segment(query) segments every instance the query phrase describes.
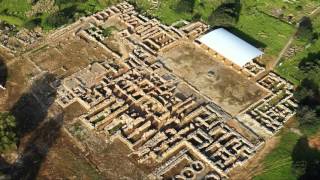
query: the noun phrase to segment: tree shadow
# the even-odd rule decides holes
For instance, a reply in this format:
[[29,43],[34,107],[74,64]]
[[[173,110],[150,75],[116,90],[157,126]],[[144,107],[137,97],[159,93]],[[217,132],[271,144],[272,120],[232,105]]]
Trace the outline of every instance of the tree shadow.
[[214,27],[231,27],[233,26],[239,21],[241,9],[242,9],[242,5],[240,0],[225,0],[222,4],[212,11],[211,15],[210,15],[208,20],[210,25]]
[[[63,123],[63,111],[57,106],[54,103],[56,96],[56,88],[59,84],[58,79],[57,81],[54,74],[46,73],[33,81],[32,85],[28,89],[19,99],[11,109],[11,114],[16,118],[17,124],[17,130],[19,155],[15,163],[11,164],[8,173],[12,179],[35,179],[46,156],[58,137]],[[55,87],[51,85],[55,83]]]
[[5,65],[4,61],[0,56],[0,86],[1,86],[5,87],[8,75],[8,70],[6,64]]
[[[0,156],[0,172],[2,172],[7,174],[8,173],[10,169],[10,165],[5,159]],[[0,180],[1,178],[1,173],[0,174]]]
[[61,128],[63,123],[63,115],[62,113],[58,115],[49,119],[38,127],[32,135],[23,151],[16,162],[12,166],[10,172],[12,179],[23,179],[27,180],[32,179],[36,179],[37,176],[42,164],[46,158],[47,155],[50,149],[54,144],[59,137]]
[[193,13],[193,12],[195,5],[195,0],[181,0],[175,5],[176,6],[172,8],[175,9],[176,12],[181,13]]
[[44,121],[48,113],[50,106],[54,103],[56,96],[56,89],[49,85],[55,81],[55,75],[47,73],[43,75],[35,80],[29,89],[24,93],[23,93],[19,99],[10,110],[11,114],[16,118],[17,124],[17,133],[19,138],[21,138],[28,133],[31,132],[39,126],[42,121]]
[[298,141],[295,146],[292,153],[293,166],[293,170],[296,171],[300,171],[298,175],[299,176],[298,180],[313,180],[320,179],[320,151],[316,149],[314,149],[309,146],[307,137],[303,137],[298,140]]

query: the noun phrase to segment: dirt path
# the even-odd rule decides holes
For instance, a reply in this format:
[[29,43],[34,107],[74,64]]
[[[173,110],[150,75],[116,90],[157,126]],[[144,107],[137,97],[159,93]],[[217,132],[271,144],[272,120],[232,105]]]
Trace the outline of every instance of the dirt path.
[[297,28],[292,35],[290,37],[288,41],[284,47],[281,51],[279,55],[277,57],[275,61],[271,64],[270,68],[273,69],[275,68],[284,55],[287,51],[288,49],[291,45],[294,39],[294,37],[297,31]]
[[[296,28],[294,32],[290,37],[288,41],[277,57],[275,61],[271,64],[270,68],[273,69],[277,66],[279,62],[283,57],[286,52],[290,47],[294,39],[296,33],[297,33],[299,25],[299,23],[297,23],[296,27],[294,28]],[[317,8],[308,15],[307,16],[311,18],[311,19],[315,17],[319,12],[320,14],[320,7]],[[301,21],[300,19],[299,22]]]

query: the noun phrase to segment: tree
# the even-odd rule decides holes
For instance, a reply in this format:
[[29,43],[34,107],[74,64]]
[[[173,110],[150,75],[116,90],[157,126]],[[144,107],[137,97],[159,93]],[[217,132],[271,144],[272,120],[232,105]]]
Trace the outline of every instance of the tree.
[[300,125],[304,126],[305,125],[312,125],[318,122],[316,121],[319,121],[320,117],[318,117],[318,116],[315,110],[314,110],[307,106],[303,106],[302,108],[298,108],[297,113],[297,117],[299,121]]
[[220,26],[225,27],[227,27],[234,26],[237,22],[239,18],[241,7],[241,5],[240,0],[227,0],[214,11],[212,13],[209,17],[208,22],[211,26],[220,27]]
[[294,94],[295,99],[298,101],[299,107],[297,110],[297,118],[301,126],[309,127],[315,125],[319,124],[320,120],[320,101],[319,97],[320,93],[319,87],[316,81],[310,77],[305,79],[304,79],[299,86]]
[[15,144],[17,140],[16,131],[16,121],[14,117],[8,113],[0,113],[0,152],[7,150]]
[[308,17],[303,17],[300,22],[299,25],[298,30],[296,34],[296,36],[300,39],[304,39],[310,41],[312,40],[314,35],[313,32],[313,27],[311,19]]
[[297,177],[300,177],[305,174],[307,166],[307,162],[302,160],[303,161],[299,161],[293,162],[292,166],[292,170],[293,174]]
[[319,163],[320,155],[320,151],[319,151],[315,148],[310,147],[308,138],[306,136],[302,136],[298,141],[294,147],[291,155],[293,163],[292,166],[292,171],[297,177],[297,179],[302,180],[307,180],[320,179],[320,161]]
[[303,58],[299,64],[299,69],[305,73],[308,73],[316,71],[319,72],[320,66],[320,52],[318,53],[313,53],[307,54],[309,55],[305,58]]

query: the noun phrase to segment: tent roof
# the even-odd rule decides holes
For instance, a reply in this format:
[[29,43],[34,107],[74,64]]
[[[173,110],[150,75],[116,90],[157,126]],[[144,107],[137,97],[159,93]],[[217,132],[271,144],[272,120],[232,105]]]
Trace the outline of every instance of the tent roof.
[[260,56],[264,53],[263,52],[231,33],[226,30],[222,28],[219,28],[208,33],[199,38],[199,41],[215,51],[229,60],[233,61],[233,62],[241,67],[242,67],[247,63],[251,61],[255,58]]

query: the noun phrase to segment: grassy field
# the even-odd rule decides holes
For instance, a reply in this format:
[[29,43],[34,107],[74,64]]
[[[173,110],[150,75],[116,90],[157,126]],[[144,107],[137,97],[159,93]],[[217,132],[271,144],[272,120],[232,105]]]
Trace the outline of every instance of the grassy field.
[[265,167],[263,172],[259,175],[254,178],[254,180],[294,180],[298,178],[292,173],[292,171],[291,166],[293,161],[292,160],[292,153],[295,146],[299,139],[298,135],[291,132],[285,131],[280,134],[281,135],[281,139],[279,144],[278,145],[271,153],[267,155],[263,162],[264,167]]
[[32,16],[27,16],[27,13],[32,10],[32,5],[31,1],[23,0],[0,0],[0,20],[6,21],[10,24],[16,25],[18,28],[23,27],[32,28],[37,26],[41,26],[46,30],[50,30],[58,27],[72,22],[76,19],[82,16],[88,15],[98,11],[113,3],[120,1],[118,0],[56,0],[54,5],[58,7],[58,11],[49,13],[46,12],[38,13]]
[[281,50],[284,46],[294,31],[294,27],[279,20],[275,18],[269,16],[259,11],[250,8],[253,4],[245,2],[240,15],[239,21],[236,26],[237,29],[246,34],[246,36],[239,36],[250,42],[252,38],[258,43],[252,42],[251,43],[257,47],[261,46],[265,49],[265,53],[272,56],[276,56]]
[[295,20],[299,20],[302,16],[310,14],[314,9],[320,5],[320,1],[314,0],[303,0],[295,1],[291,0],[286,1],[272,0],[268,0],[266,1],[256,1],[256,7],[262,11],[268,14],[272,15],[276,15],[278,10],[279,13],[281,11],[285,17],[290,15],[291,16],[293,16]]
[[224,1],[222,0],[211,0],[195,1],[193,12],[184,12],[178,13],[176,9],[177,9],[181,0],[176,0],[158,1],[160,2],[158,8],[156,8],[152,9],[152,6],[148,0],[132,0],[140,9],[155,17],[156,17],[164,23],[168,25],[180,20],[192,20],[192,17],[197,14],[200,14],[203,19],[206,21],[214,9],[215,9]]
[[[299,84],[301,80],[305,78],[305,74],[299,70],[298,66],[302,59],[306,58],[309,54],[314,53],[319,53],[320,51],[320,37],[317,41],[311,44],[304,41],[303,41],[296,39],[293,44],[297,47],[301,47],[299,48],[303,49],[292,58],[288,59],[283,59],[282,61],[279,65],[276,70],[280,75],[286,78],[292,82],[297,85]],[[320,32],[320,17],[316,17],[318,18],[313,19],[313,23],[314,31],[316,32]],[[320,81],[319,79],[319,83],[320,85]],[[320,71],[319,74],[320,76]]]
[[17,25],[18,26],[22,26],[25,21],[27,20],[26,13],[28,11],[31,9],[32,5],[25,0],[3,0],[1,1],[0,2],[0,20],[3,20],[11,24]]
[[[294,146],[298,141],[298,136],[289,132],[281,133],[282,139],[279,145],[272,153],[267,156],[263,162],[266,168],[260,175],[255,178],[256,180],[279,179],[298,179],[293,174],[291,169],[292,161],[292,152],[295,148],[299,148],[303,151],[309,149],[305,147]],[[299,69],[299,64],[303,59],[307,58],[311,54],[316,54],[320,52],[320,39],[319,39],[312,43],[308,42],[304,40],[294,39],[293,46],[301,50],[297,53],[291,58],[282,59],[281,63],[279,65],[275,71],[298,86],[303,79],[307,77],[307,74],[303,72]],[[318,132],[320,127],[320,123],[316,123],[311,126],[303,127],[301,128],[301,132],[308,137]],[[320,17],[316,17],[313,21],[314,32],[320,32]],[[320,72],[315,72],[313,77],[320,85]],[[303,155],[299,154],[295,156],[303,157]],[[277,167],[279,163],[281,166]]]
[[[232,31],[244,39],[250,42],[254,45],[260,48],[264,48],[266,53],[272,56],[276,56],[284,45],[293,32],[294,27],[283,22],[275,18],[269,16],[267,11],[269,6],[281,8],[285,2],[280,3],[274,0],[277,3],[273,3],[268,0],[257,1],[253,0],[248,0],[246,1],[242,1],[242,9],[240,13],[239,21]],[[38,14],[34,17],[27,17],[26,12],[30,11],[32,6],[29,1],[23,0],[2,0],[0,3],[0,20],[4,20],[19,27],[25,26],[26,27],[32,28],[36,26],[41,26],[46,30],[50,30],[69,23],[82,16],[91,14],[102,9],[111,4],[118,2],[120,0],[56,0],[55,5],[59,7],[59,11],[50,14],[45,12]],[[148,0],[131,0],[131,2],[135,3],[138,9],[147,14],[155,17],[165,24],[170,24],[183,19],[191,21],[194,17],[201,17],[202,20],[207,21],[212,12],[224,2],[224,0],[196,0],[192,12],[183,12],[176,10],[182,5],[180,0],[173,0],[159,1],[158,7],[154,5]],[[286,3],[289,8],[292,9],[290,4]]]
[[[246,1],[242,1],[242,8],[240,14],[239,21],[235,27],[231,31],[259,48],[264,48],[267,54],[274,57],[279,53],[294,31],[294,26],[290,25],[271,16],[256,7],[261,7],[261,9],[269,9],[267,7],[272,4],[267,0],[260,1],[258,2],[254,0],[248,0]],[[212,0],[196,1],[193,12],[191,13],[177,13],[176,9],[180,0],[161,1],[159,7],[152,10],[150,10],[151,6],[148,0],[134,0],[139,8],[157,18],[162,22],[169,25],[182,19],[191,21],[195,15],[201,15],[202,20],[207,21],[212,12],[224,1],[222,0],[218,0],[214,1]],[[277,3],[280,9],[282,4]]]

